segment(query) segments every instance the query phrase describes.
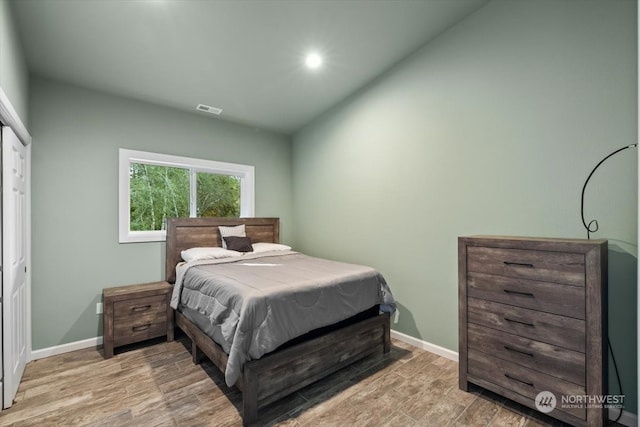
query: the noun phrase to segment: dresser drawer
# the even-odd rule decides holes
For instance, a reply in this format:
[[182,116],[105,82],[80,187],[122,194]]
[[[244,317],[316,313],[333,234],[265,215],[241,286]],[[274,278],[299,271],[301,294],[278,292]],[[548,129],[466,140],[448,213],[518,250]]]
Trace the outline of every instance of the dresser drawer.
[[555,411],[562,411],[583,420],[587,418],[585,408],[561,408],[562,402],[562,396],[582,396],[586,394],[584,387],[550,376],[478,351],[469,348],[468,355],[468,375],[492,383],[531,399],[530,407],[534,407],[534,400],[540,391],[550,391],[556,396],[557,404]]
[[114,318],[118,319],[146,315],[150,313],[159,313],[163,314],[166,312],[167,304],[167,297],[164,295],[156,295],[147,297],[137,298],[121,301],[114,302]]
[[585,286],[585,259],[583,254],[566,252],[554,252],[484,247],[468,247],[467,271],[514,277],[579,286]]
[[576,286],[562,285],[546,282],[481,273],[469,272],[467,280],[468,296],[502,303],[581,319],[585,319],[585,288]]
[[573,383],[578,385],[585,386],[585,354],[555,346],[538,341],[510,334],[474,324],[468,324],[468,347],[529,368]]
[[585,321],[568,317],[531,310],[498,303],[475,298],[468,298],[468,323],[473,323],[528,338],[584,353],[585,349]]

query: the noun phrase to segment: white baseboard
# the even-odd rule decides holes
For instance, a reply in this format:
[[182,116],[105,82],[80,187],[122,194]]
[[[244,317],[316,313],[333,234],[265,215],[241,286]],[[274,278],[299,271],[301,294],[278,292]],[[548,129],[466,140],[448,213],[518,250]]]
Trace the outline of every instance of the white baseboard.
[[427,342],[393,330],[391,330],[391,337],[399,340],[416,347],[430,352],[454,361],[458,363],[458,353],[440,346]]
[[[391,337],[424,350],[457,362],[459,361],[459,356],[457,352],[445,348],[410,336],[391,329]],[[637,415],[627,411],[623,411],[622,415],[618,423],[619,424],[629,427],[638,427],[638,417]],[[619,413],[617,410],[609,410],[609,419],[614,420],[618,417]]]
[[96,337],[74,342],[32,351],[31,354],[30,361],[61,354],[83,349],[92,347],[96,347],[103,344],[103,336]]

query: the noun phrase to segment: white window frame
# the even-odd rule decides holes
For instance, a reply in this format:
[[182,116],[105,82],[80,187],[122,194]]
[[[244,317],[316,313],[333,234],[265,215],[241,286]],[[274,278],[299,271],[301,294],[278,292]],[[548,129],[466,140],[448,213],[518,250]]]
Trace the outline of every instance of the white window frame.
[[[253,217],[255,204],[255,176],[254,166],[185,157],[132,150],[120,148],[119,153],[119,243],[166,241],[166,230],[130,231],[130,169],[132,163],[139,163],[162,166],[184,168],[199,172],[223,175],[231,175],[240,177],[240,217]],[[191,185],[190,217],[196,217],[195,196],[195,186]]]

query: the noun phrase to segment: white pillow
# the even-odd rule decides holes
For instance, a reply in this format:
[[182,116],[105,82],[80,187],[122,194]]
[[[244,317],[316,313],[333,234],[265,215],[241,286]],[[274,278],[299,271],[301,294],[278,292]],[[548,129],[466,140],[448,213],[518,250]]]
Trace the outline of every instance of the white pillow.
[[221,240],[221,244],[223,248],[227,248],[224,238],[225,237],[233,236],[238,237],[246,237],[245,224],[242,224],[237,226],[219,226],[219,232]]
[[237,257],[242,255],[242,253],[235,251],[230,250],[219,247],[195,247],[185,250],[181,251],[181,255],[182,259],[188,262],[200,260],[213,259],[223,258],[230,257]]
[[291,247],[283,244],[270,243],[266,243],[260,242],[262,243],[256,243],[252,244],[254,254],[255,253],[271,251],[287,251],[292,249]]

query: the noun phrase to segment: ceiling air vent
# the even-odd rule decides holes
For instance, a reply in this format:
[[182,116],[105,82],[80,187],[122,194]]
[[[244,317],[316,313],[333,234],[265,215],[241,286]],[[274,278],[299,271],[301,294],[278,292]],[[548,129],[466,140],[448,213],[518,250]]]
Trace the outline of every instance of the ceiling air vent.
[[220,115],[222,113],[222,109],[202,104],[199,104],[196,108],[197,110],[208,113],[216,115]]

